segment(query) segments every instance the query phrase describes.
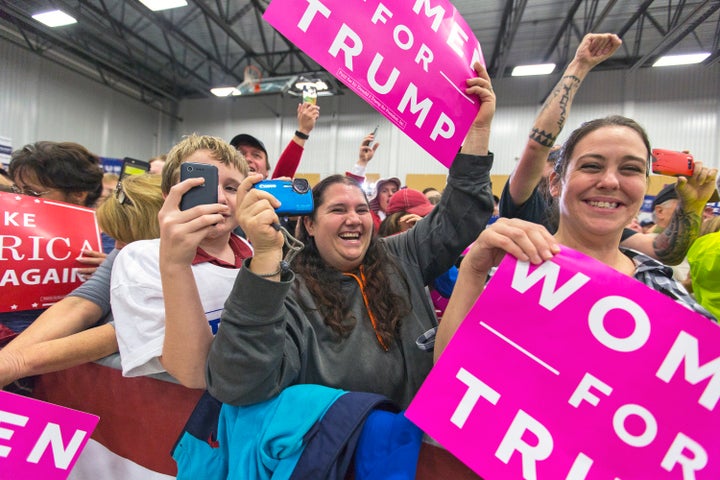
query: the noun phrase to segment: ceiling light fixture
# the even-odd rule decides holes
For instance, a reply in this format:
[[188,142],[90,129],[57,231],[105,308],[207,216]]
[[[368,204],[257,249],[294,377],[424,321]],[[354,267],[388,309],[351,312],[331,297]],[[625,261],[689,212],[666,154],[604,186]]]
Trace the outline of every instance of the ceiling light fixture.
[[671,55],[660,57],[653,65],[653,67],[684,65],[702,63],[711,53],[697,53],[695,54]]
[[180,7],[187,6],[187,0],[139,0],[152,11],[158,11],[171,9]]
[[525,76],[542,75],[546,75],[552,73],[555,68],[555,63],[550,63],[548,64],[522,65],[514,67],[512,71],[512,76]]
[[77,20],[73,17],[65,13],[60,10],[53,10],[32,15],[32,18],[50,27],[58,27],[72,24],[77,23]]
[[236,87],[219,87],[213,88],[209,91],[214,95],[220,97],[226,97],[232,95],[239,95],[240,93]]

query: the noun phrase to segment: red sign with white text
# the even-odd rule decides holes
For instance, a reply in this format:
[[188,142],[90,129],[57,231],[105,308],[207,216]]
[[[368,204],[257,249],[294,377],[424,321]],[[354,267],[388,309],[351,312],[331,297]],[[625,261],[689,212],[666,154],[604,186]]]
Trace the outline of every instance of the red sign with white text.
[[101,251],[100,234],[94,210],[76,205],[16,194],[0,192],[0,288],[2,292],[0,299],[0,312],[7,312],[46,308],[61,299],[84,281],[77,272],[86,266],[76,261],[83,250]]

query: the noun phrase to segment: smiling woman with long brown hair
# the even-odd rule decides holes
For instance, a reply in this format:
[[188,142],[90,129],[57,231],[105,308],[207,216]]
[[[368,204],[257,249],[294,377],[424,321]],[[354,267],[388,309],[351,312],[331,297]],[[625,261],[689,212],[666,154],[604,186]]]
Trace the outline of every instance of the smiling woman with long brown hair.
[[242,268],[226,304],[217,336],[213,342],[208,360],[207,382],[210,393],[220,401],[240,406],[269,399],[292,384],[312,383],[341,389],[380,393],[406,408],[432,366],[432,354],[416,347],[417,337],[438,323],[424,286],[448,269],[488,221],[493,209],[489,172],[493,157],[488,151],[490,125],[495,109],[495,99],[487,72],[478,64],[478,76],[468,80],[467,94],[479,96],[482,104],[463,146],[451,167],[444,195],[437,207],[410,231],[388,238],[378,239],[373,236],[373,222],[367,198],[358,184],[341,176],[328,177],[314,188],[315,211],[300,221],[298,237],[307,245],[294,262],[294,273],[281,264],[284,238],[272,225],[278,221],[274,210],[279,204],[270,194],[253,189],[246,195],[238,212],[239,223],[254,246],[254,256]]

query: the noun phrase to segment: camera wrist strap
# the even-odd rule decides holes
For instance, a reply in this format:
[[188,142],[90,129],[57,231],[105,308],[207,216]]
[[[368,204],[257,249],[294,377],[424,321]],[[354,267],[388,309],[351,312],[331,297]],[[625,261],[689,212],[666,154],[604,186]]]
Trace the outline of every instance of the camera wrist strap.
[[281,263],[281,269],[283,272],[289,269],[291,263],[297,255],[304,247],[304,243],[297,239],[284,227],[276,223],[273,223],[272,227],[281,232],[284,238],[284,243],[287,248],[287,251]]

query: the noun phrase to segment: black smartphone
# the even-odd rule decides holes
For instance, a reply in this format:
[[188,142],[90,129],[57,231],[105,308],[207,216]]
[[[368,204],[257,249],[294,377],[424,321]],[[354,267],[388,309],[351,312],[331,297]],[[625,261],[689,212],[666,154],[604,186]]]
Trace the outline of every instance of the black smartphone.
[[376,125],[376,126],[372,133],[373,137],[373,140],[370,140],[368,144],[368,146],[372,146],[372,145],[375,141],[376,136],[379,126],[380,125]]
[[218,170],[216,166],[209,164],[201,163],[187,162],[180,165],[180,180],[182,181],[191,178],[204,178],[206,182],[202,185],[194,187],[184,194],[181,200],[180,207],[181,210],[186,210],[198,205],[218,203]]
[[149,162],[128,157],[124,157],[121,169],[120,176],[120,180],[130,175],[139,175],[144,174],[148,172],[150,168]]

